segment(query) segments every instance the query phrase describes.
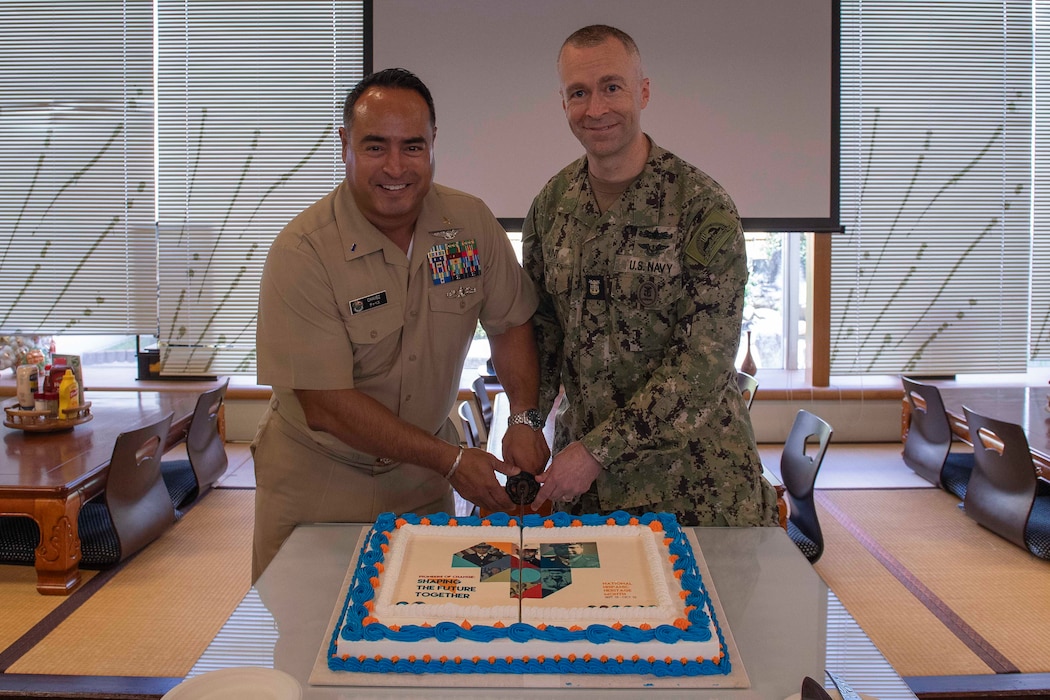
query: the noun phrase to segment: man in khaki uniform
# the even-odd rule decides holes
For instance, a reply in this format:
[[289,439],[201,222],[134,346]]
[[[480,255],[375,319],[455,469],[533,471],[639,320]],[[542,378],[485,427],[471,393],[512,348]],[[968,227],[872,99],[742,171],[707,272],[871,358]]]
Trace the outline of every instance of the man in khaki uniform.
[[380,512],[452,512],[452,486],[468,500],[490,510],[510,510],[514,507],[493,473],[541,472],[549,454],[543,434],[521,419],[505,433],[503,464],[481,449],[463,449],[449,415],[457,397],[462,366],[479,320],[489,336],[493,362],[516,416],[535,411],[538,404],[538,363],[530,318],[536,306],[535,290],[517,261],[505,232],[480,199],[433,183],[433,144],[436,131],[433,101],[425,85],[410,72],[394,68],[368,76],[347,96],[340,134],[347,178],[332,192],[297,216],[275,239],[267,258],[261,285],[257,341],[259,382],[273,386],[273,398],[253,443],[257,485],[253,579],[257,579],[296,524],[307,522],[371,522]]
[[737,387],[734,360],[739,341],[747,268],[742,228],[733,200],[712,178],[654,143],[642,130],[640,119],[650,94],[635,41],[618,29],[598,24],[578,30],[564,42],[557,61],[563,106],[570,127],[586,154],[553,177],[536,197],[523,226],[524,264],[540,291],[540,304],[534,319],[541,360],[541,408],[548,409],[562,386],[566,392],[555,423],[555,456],[534,504],[550,499],[572,513],[665,511],[675,513],[684,525],[777,525],[776,493],[764,479],[747,408]]

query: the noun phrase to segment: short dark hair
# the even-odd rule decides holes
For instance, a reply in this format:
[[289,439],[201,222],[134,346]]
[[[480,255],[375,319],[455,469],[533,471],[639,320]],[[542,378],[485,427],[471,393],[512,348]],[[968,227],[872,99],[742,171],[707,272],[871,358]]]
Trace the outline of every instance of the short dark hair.
[[629,54],[640,57],[640,52],[636,43],[630,35],[623,31],[608,25],[596,24],[581,28],[572,33],[563,43],[558,55],[560,60],[561,54],[565,47],[570,45],[577,48],[590,48],[598,45],[610,38],[615,38],[622,43]]
[[389,68],[371,74],[362,79],[348,94],[344,103],[343,112],[343,118],[344,126],[348,129],[352,126],[354,108],[359,98],[371,87],[386,87],[410,90],[417,92],[425,101],[429,110],[431,126],[436,126],[436,115],[432,96],[426,85],[413,73],[403,68]]

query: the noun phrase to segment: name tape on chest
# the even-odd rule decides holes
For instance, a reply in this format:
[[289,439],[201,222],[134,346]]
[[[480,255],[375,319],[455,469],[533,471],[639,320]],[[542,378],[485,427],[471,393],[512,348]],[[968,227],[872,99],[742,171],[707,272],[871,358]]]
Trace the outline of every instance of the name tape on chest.
[[434,284],[439,285],[480,276],[481,268],[478,249],[474,239],[459,241],[452,241],[434,245],[427,254],[428,262]]
[[349,306],[352,315],[364,312],[384,305],[388,303],[387,293],[385,290],[349,301]]

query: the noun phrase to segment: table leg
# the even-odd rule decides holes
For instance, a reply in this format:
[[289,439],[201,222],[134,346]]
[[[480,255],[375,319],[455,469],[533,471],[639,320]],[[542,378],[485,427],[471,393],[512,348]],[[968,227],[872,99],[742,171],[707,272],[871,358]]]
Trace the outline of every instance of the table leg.
[[79,567],[81,556],[81,546],[78,533],[78,517],[82,501],[81,493],[74,493],[62,500],[40,499],[34,503],[34,517],[40,529],[41,541],[36,550],[35,565],[38,579],[37,588],[39,593],[46,595],[67,595],[80,584],[81,578]]

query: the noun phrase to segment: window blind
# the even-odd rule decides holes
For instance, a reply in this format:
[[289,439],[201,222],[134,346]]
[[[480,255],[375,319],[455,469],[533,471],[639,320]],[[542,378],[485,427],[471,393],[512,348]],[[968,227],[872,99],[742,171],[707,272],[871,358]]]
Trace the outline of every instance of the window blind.
[[1035,60],[1035,124],[1033,182],[1033,228],[1031,325],[1030,336],[1032,365],[1050,366],[1050,2],[1039,0],[1036,5]]
[[226,374],[255,372],[255,325],[260,275],[272,239],[297,213],[332,189],[343,177],[338,131],[345,94],[363,75],[363,2],[316,1],[243,3],[236,0],[158,0],[158,174],[159,306],[162,374]]
[[843,0],[841,32],[841,218],[847,233],[832,239],[831,374],[895,373],[944,374],[1026,371],[1027,367],[1031,268],[1032,122],[1032,8],[1030,0],[971,0],[951,3],[928,0]]
[[150,3],[96,0],[50,2],[42,1],[0,3],[0,172],[0,299],[0,332],[153,334],[156,326],[156,255],[154,218],[153,139],[153,16]]

